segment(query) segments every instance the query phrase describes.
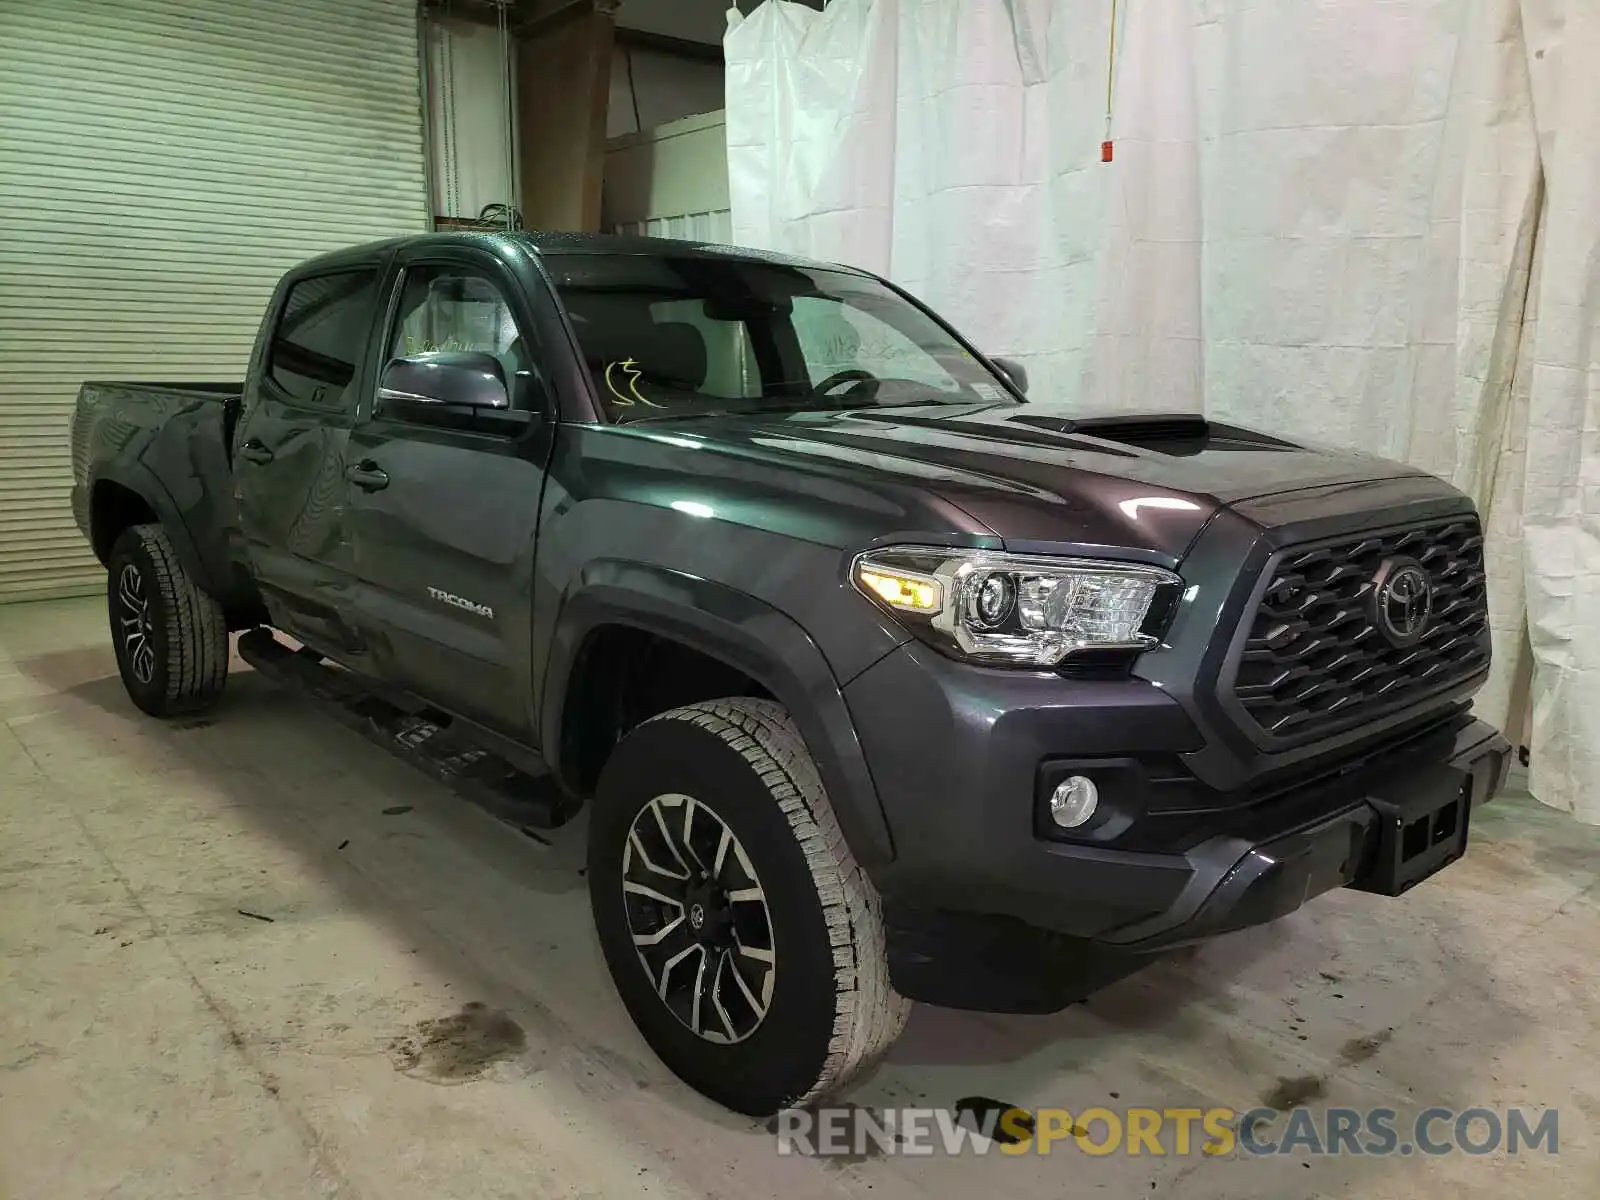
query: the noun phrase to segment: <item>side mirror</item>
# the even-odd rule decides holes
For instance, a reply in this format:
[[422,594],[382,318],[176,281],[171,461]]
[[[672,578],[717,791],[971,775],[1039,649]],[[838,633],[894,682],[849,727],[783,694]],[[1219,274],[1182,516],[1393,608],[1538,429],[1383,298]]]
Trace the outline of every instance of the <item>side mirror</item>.
[[496,357],[484,352],[458,351],[436,351],[392,359],[385,367],[379,381],[378,398],[380,409],[402,406],[406,410],[395,415],[413,416],[414,407],[438,405],[454,408],[505,410],[511,406],[503,366]]
[[1020,362],[1004,357],[992,357],[990,360],[993,366],[1002,372],[1013,384],[1019,392],[1026,394],[1028,390],[1028,377],[1026,369]]

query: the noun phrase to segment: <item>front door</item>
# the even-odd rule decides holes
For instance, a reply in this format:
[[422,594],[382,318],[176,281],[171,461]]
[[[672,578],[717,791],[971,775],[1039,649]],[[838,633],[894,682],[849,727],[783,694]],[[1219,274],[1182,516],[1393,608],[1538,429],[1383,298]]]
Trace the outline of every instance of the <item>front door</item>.
[[530,673],[531,582],[539,508],[554,427],[544,399],[532,322],[520,294],[491,257],[434,249],[399,264],[398,296],[378,361],[438,350],[485,351],[500,359],[515,408],[537,411],[540,417],[515,432],[478,432],[414,423],[376,408],[372,388],[348,443],[349,530],[354,552],[355,605],[382,676],[438,705],[528,742],[534,734]]
[[348,607],[351,552],[344,528],[345,450],[366,379],[363,369],[379,306],[381,265],[371,261],[287,279],[268,318],[234,444],[234,478],[241,546],[276,626],[321,652],[341,658],[354,648],[342,615]]

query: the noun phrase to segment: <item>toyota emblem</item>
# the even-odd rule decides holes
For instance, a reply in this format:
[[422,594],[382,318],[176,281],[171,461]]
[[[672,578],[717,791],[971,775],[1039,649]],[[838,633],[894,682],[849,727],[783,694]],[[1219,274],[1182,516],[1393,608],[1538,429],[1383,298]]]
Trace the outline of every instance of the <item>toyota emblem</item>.
[[1385,563],[1374,582],[1375,586],[1374,616],[1376,624],[1389,640],[1397,646],[1409,645],[1419,640],[1426,632],[1433,613],[1433,585],[1430,577],[1420,564],[1410,560],[1392,560]]

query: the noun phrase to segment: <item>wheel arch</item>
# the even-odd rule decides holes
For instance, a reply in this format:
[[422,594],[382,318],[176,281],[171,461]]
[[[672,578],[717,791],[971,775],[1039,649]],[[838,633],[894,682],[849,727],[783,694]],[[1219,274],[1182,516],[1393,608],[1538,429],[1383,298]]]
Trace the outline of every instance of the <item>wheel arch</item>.
[[160,524],[183,568],[198,585],[214,593],[215,583],[174,503],[153,473],[135,465],[121,464],[97,473],[89,491],[90,541],[95,555],[103,565],[109,565],[111,549],[120,535],[132,525],[151,523]]
[[582,719],[582,710],[568,704],[584,685],[584,672],[594,668],[586,652],[596,636],[614,628],[634,630],[683,647],[744,676],[788,710],[815,761],[851,850],[863,865],[887,863],[893,859],[893,842],[841,688],[820,649],[799,624],[762,600],[722,584],[659,566],[614,560],[590,564],[580,574],[561,604],[546,664],[540,709],[541,744],[564,787],[583,792],[566,749],[571,743],[571,722]]

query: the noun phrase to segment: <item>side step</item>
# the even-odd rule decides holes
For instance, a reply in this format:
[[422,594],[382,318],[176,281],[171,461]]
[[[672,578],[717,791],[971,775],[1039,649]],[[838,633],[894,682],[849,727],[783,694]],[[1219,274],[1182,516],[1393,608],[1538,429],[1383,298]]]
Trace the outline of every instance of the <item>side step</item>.
[[566,823],[576,812],[577,804],[564,794],[550,774],[536,774],[517,768],[476,741],[468,723],[432,709],[411,710],[380,694],[351,672],[325,663],[320,655],[308,649],[294,650],[278,641],[269,628],[256,628],[239,636],[238,655],[264,676],[304,694],[333,718],[453,789],[457,794],[522,831],[553,829]]

